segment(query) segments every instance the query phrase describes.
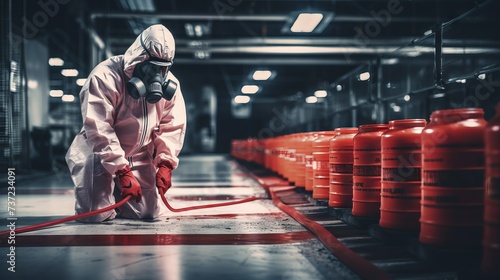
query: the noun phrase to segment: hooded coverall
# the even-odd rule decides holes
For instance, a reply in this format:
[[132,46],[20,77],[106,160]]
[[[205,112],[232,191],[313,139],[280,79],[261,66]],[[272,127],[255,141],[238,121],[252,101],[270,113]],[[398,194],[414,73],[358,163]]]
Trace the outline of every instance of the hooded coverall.
[[[162,162],[168,162],[174,170],[178,165],[178,157],[183,145],[186,127],[186,116],[185,105],[179,82],[170,71],[167,77],[178,84],[174,97],[169,101],[163,98],[158,103],[150,104],[144,98],[134,99],[126,92],[126,83],[131,79],[135,66],[150,57],[142,46],[139,35],[124,55],[113,56],[97,65],[90,74],[80,93],[80,98],[83,121],[83,127],[72,143],[66,155],[66,159],[75,187],[75,212],[79,214],[104,208],[115,203],[114,190],[114,173],[129,165],[142,188],[142,199],[137,203],[131,200],[119,208],[120,216],[125,218],[140,219],[156,218],[160,213],[160,199],[155,186],[156,167]],[[169,30],[162,25],[154,25],[141,32],[145,46],[152,56],[173,62],[175,50],[175,41]],[[112,219],[117,215],[115,209],[107,212],[79,220],[83,222],[99,222]]]

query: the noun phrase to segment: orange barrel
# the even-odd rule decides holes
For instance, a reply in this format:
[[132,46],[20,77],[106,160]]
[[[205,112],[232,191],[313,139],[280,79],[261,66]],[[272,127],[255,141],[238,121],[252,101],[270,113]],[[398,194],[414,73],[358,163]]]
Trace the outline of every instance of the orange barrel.
[[296,164],[295,173],[296,171],[295,178],[295,186],[298,188],[304,189],[305,187],[305,172],[306,164],[305,157],[307,141],[311,135],[310,131],[309,133],[301,133],[299,138],[297,139],[296,146]]
[[253,162],[255,158],[255,140],[252,138],[248,138],[246,143],[246,161],[251,162]]
[[381,137],[382,161],[381,201],[379,226],[386,228],[409,230],[418,230],[420,226],[419,220],[420,216],[421,180],[421,133],[426,124],[426,119],[407,119],[403,120],[389,121],[389,128]]
[[487,279],[500,279],[500,189],[500,102],[496,108],[496,114],[487,126],[485,136],[485,159],[486,163],[485,176],[485,200],[484,217],[483,256],[481,267],[482,272]]
[[288,154],[288,145],[289,135],[284,135],[282,139],[281,138],[282,156],[280,166],[280,174],[282,174],[283,178],[287,180],[288,180],[287,174]]
[[295,155],[294,156],[295,152],[291,147],[291,140],[292,140],[294,136],[293,134],[289,134],[285,136],[284,142],[284,146],[285,150],[284,159],[282,167],[282,172],[285,179],[290,182],[290,178],[291,174],[290,169],[292,159]]
[[278,140],[277,147],[279,154],[279,155],[276,168],[277,168],[277,173],[286,179],[283,172],[287,150],[285,146],[286,144],[286,135],[282,135],[284,136],[280,136]]
[[375,217],[379,217],[381,184],[381,135],[388,129],[388,125],[384,124],[369,124],[359,126],[359,131],[353,138],[354,147],[353,158],[353,197],[352,214],[356,216]]
[[449,245],[454,246],[479,245],[482,237],[484,196],[484,133],[487,124],[483,117],[484,113],[482,109],[474,108],[442,110],[435,114],[436,122],[426,127],[422,132],[422,190],[420,223],[421,227],[419,239],[421,243],[435,245]]
[[297,184],[296,183],[297,167],[297,155],[296,157],[297,151],[297,143],[301,135],[300,133],[294,133],[296,134],[292,134],[289,143],[289,169],[288,167],[289,174],[288,179],[289,177],[289,182],[293,185]]
[[274,171],[274,166],[275,148],[274,150],[275,137],[271,138],[268,138],[266,146],[267,153],[268,158],[267,160],[268,166],[267,168],[272,171]]
[[312,135],[306,139],[305,148],[306,148],[305,155],[305,160],[306,164],[305,171],[305,187],[306,191],[308,191],[312,192],[313,190],[313,164],[314,160],[313,155],[313,146],[314,140],[315,140],[319,137],[319,133],[317,132],[312,132]]
[[278,148],[278,138],[280,137],[275,137],[272,139],[271,150],[271,170],[276,173],[277,173],[277,168],[279,156],[280,156]]
[[352,181],[353,163],[353,137],[358,133],[358,128],[339,128],[337,133],[334,137],[330,139],[329,146],[329,207],[352,207],[352,187],[353,179]]
[[264,166],[266,169],[270,169],[270,156],[271,154],[270,143],[272,139],[273,138],[271,138],[262,139],[262,140],[264,152]]
[[339,130],[338,128],[333,131],[324,131],[322,134],[321,132],[319,137],[313,141],[313,148],[312,152],[313,156],[313,199],[324,200],[328,200],[329,196],[329,143],[331,138],[336,135]]
[[264,155],[265,149],[265,143],[264,139],[255,139],[255,149],[256,155],[255,162],[260,165],[263,166],[265,165],[265,153]]

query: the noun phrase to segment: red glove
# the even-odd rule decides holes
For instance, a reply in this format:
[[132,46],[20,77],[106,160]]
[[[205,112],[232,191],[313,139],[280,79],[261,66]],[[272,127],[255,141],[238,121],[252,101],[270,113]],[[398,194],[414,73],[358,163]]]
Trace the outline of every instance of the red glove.
[[133,175],[129,166],[126,166],[124,169],[120,170],[115,173],[116,174],[119,181],[119,183],[121,187],[121,195],[124,197],[128,195],[132,195],[133,199],[134,197],[137,203],[141,200],[142,194],[141,187],[134,175]]
[[156,175],[156,185],[158,189],[158,190],[160,194],[160,190],[163,190],[164,195],[167,191],[172,185],[171,180],[172,172],[172,168],[170,164],[166,162],[159,164],[159,168]]

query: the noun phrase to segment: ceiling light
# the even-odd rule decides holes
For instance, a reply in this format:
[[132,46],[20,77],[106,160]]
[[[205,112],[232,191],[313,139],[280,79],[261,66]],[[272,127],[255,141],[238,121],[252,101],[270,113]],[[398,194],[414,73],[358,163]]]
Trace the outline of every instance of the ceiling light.
[[61,90],[50,90],[49,95],[52,97],[62,97],[64,94],[65,93]]
[[428,30],[424,32],[424,35],[427,36],[433,33],[433,31],[432,30]]
[[259,90],[259,86],[255,85],[246,85],[241,88],[241,92],[247,94],[254,94],[258,92]]
[[305,32],[309,33],[311,32],[316,28],[323,18],[323,14],[319,13],[302,13],[297,16],[297,17],[295,21],[290,29],[293,32]]
[[327,96],[327,91],[325,90],[318,90],[314,92],[314,96],[319,98],[323,98]]
[[54,58],[50,58],[48,62],[50,66],[62,66],[64,65],[64,61],[60,58],[56,58],[58,57]]
[[197,37],[201,37],[203,34],[203,30],[201,25],[195,25],[194,29],[195,33],[195,34]]
[[486,74],[484,73],[480,74],[477,76],[478,79],[483,80],[486,78]]
[[370,73],[368,72],[363,72],[365,73],[361,73],[359,76],[359,80],[362,81],[366,81],[370,79]]
[[431,96],[433,98],[441,98],[445,96],[445,94],[443,93],[437,93]]
[[236,97],[235,95],[234,101],[235,103],[240,104],[245,104],[249,102],[250,101],[250,97],[245,95],[237,95]]
[[341,86],[340,84],[336,86],[336,90],[339,91],[341,91],[343,89],[342,84]]
[[398,63],[399,61],[399,59],[397,58],[390,58],[386,59],[382,59],[381,62],[382,64],[387,65],[393,65]]
[[319,99],[315,96],[309,96],[305,99],[306,103],[313,104],[311,103],[316,103],[318,100]]
[[465,84],[466,83],[466,79],[458,79],[457,78],[456,83],[460,83]]
[[404,98],[404,100],[408,102],[408,100],[409,102],[411,98],[410,95],[405,95]]
[[394,106],[393,109],[394,112],[400,112],[401,111],[401,107],[399,106]]
[[64,94],[66,95],[63,95],[61,99],[62,99],[63,102],[73,102],[75,99],[76,98],[72,95]]
[[257,70],[253,73],[252,78],[255,80],[268,80],[272,75],[272,71],[268,70]]
[[83,86],[85,84],[86,80],[85,78],[80,78],[82,79],[78,79],[77,78],[76,83],[78,86]]
[[78,76],[78,70],[74,69],[64,69],[60,71],[63,76],[70,77],[74,77]]
[[38,82],[35,80],[28,80],[28,88],[32,89],[36,89],[38,86]]
[[189,37],[194,37],[195,34],[194,31],[193,25],[189,23],[187,23],[184,25],[186,33],[188,36]]
[[194,57],[201,60],[202,59],[209,59],[211,57],[211,53],[208,51],[200,50],[198,50],[194,52]]

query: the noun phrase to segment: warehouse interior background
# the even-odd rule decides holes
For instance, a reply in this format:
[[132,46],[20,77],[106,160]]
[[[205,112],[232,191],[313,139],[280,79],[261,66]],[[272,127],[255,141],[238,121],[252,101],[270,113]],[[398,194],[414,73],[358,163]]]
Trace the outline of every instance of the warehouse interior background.
[[[180,79],[188,115],[188,129],[183,154],[212,153],[229,153],[231,139],[264,138],[296,132],[327,130],[406,118],[429,118],[431,112],[438,109],[473,107],[484,108],[486,120],[494,116],[494,105],[500,101],[500,34],[499,1],[445,0],[317,0],[313,1],[225,0],[196,1],[122,0],[79,1],[75,0],[1,0],[0,34],[1,38],[0,153],[2,167],[14,167],[20,171],[65,169],[64,155],[74,136],[82,127],[78,95],[83,81],[98,63],[113,55],[123,54],[141,31],[150,25],[160,23],[169,28],[176,38],[176,55],[172,72]],[[320,20],[310,32],[293,30],[293,24],[300,13],[316,15]]]

